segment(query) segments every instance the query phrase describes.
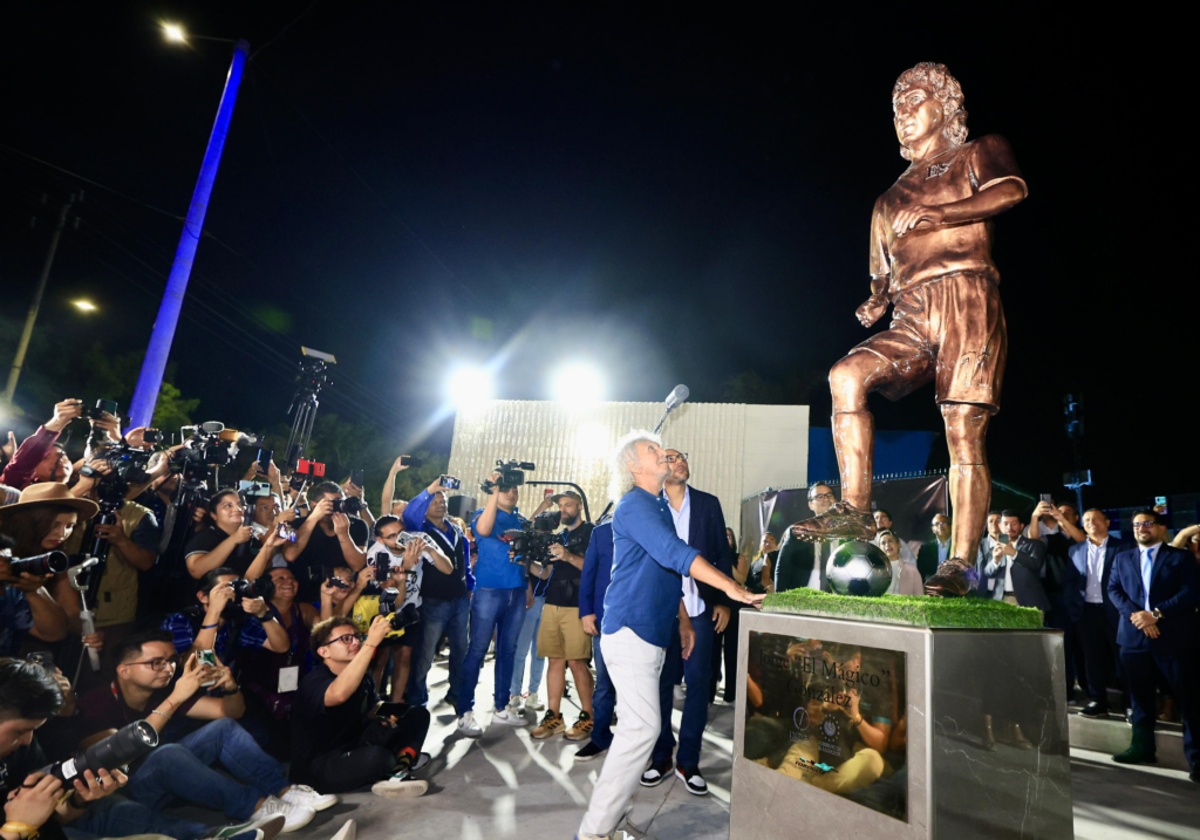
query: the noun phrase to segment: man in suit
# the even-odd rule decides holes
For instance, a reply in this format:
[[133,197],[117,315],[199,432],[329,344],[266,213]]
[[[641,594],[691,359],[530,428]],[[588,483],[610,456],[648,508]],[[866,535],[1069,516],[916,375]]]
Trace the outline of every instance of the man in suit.
[[[687,690],[674,766],[675,772],[693,795],[707,795],[708,787],[699,769],[700,750],[703,732],[707,724],[714,635],[724,632],[731,616],[730,602],[721,591],[686,576],[682,580],[682,597],[678,619],[685,637],[695,638],[690,651],[683,646],[680,632],[673,632],[660,678],[661,731],[652,754],[650,767],[642,774],[641,785],[651,787],[660,784],[670,773],[676,744],[671,723],[675,680],[681,666]],[[671,471],[665,480],[664,492],[678,537],[706,558],[712,558],[713,565],[726,575],[732,575],[732,559],[720,503],[715,496],[689,487],[690,470],[686,454],[668,448],[665,452]]]
[[1135,513],[1132,524],[1136,546],[1116,553],[1107,591],[1120,616],[1117,632],[1121,664],[1127,679],[1133,709],[1131,746],[1112,758],[1116,763],[1156,763],[1155,722],[1156,668],[1166,679],[1182,709],[1184,728],[1184,750],[1191,766],[1191,780],[1200,784],[1200,746],[1196,742],[1200,720],[1200,676],[1196,661],[1196,609],[1200,601],[1200,566],[1190,552],[1165,544],[1166,527],[1162,516],[1152,509]]
[[[773,576],[775,593],[798,588],[810,588],[829,591],[826,574],[826,563],[839,541],[808,542],[799,540],[795,524],[785,534],[777,556]],[[808,505],[815,517],[820,516],[828,511],[837,500],[832,489],[828,484],[818,483],[808,489]]]
[[1039,540],[1032,540],[1022,533],[1024,522],[1020,511],[1007,509],[1001,512],[1000,535],[985,570],[987,575],[995,581],[995,592],[999,593],[998,599],[1024,607],[1033,607],[1048,613],[1050,604],[1041,580],[1041,573],[1045,563],[1045,545]]
[[1115,555],[1130,546],[1109,536],[1109,519],[1100,509],[1091,509],[1084,514],[1082,522],[1087,539],[1068,548],[1070,559],[1079,575],[1079,591],[1083,596],[1082,615],[1074,626],[1082,645],[1086,675],[1086,685],[1090,701],[1081,712],[1084,717],[1101,718],[1108,715],[1107,689],[1120,655],[1116,639],[1120,614],[1107,592]]
[[928,580],[946,560],[952,556],[951,551],[950,539],[952,530],[950,518],[943,514],[938,514],[933,517],[932,528],[934,539],[922,544],[918,552],[917,564],[923,580]]

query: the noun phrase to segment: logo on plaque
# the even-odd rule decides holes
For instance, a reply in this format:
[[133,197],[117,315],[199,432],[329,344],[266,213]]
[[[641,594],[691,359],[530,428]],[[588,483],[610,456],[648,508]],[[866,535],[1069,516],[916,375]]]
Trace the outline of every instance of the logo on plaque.
[[836,795],[907,823],[906,662],[905,652],[751,631],[747,675],[748,685],[745,728],[744,757],[821,791],[817,796]]

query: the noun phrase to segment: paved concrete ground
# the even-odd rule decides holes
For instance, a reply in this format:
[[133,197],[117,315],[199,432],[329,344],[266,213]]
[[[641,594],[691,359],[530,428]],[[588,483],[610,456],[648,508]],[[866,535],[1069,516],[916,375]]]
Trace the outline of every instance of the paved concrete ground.
[[[489,659],[476,694],[485,735],[474,741],[456,735],[453,709],[439,702],[446,689],[446,670],[440,663],[431,673],[434,722],[425,748],[434,756],[430,769],[431,792],[419,800],[385,801],[369,793],[347,794],[340,805],[320,814],[308,828],[288,836],[299,840],[330,838],[347,817],[358,821],[358,837],[368,840],[528,838],[532,840],[572,840],[603,759],[581,764],[572,759],[578,745],[564,740],[532,741],[528,727],[489,726],[492,666]],[[1200,840],[1200,787],[1190,782],[1184,772],[1154,768],[1127,768],[1112,764],[1107,754],[1072,750],[1076,837],[1082,840]],[[734,708],[720,704],[712,707],[701,767],[712,791],[705,799],[693,796],[674,778],[655,789],[639,789],[631,820],[656,840],[727,840]],[[201,819],[204,812],[189,808],[177,812]],[[575,718],[575,707],[563,708],[569,724]]]

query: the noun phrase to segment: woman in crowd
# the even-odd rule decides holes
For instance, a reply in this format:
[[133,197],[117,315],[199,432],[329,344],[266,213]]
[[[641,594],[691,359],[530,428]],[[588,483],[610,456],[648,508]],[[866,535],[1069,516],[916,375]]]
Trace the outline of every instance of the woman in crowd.
[[308,655],[311,628],[321,618],[313,604],[296,601],[300,586],[290,569],[282,567],[269,570],[269,574],[274,586],[274,593],[267,601],[270,613],[286,630],[290,642],[289,651],[277,653],[261,647],[246,648],[241,654],[242,672],[248,705],[259,707],[256,716],[265,720],[271,733],[269,752],[277,757],[287,754],[289,743],[288,724],[299,681],[309,669]]
[[919,596],[925,594],[921,576],[915,565],[902,561],[900,553],[900,539],[891,531],[884,531],[877,535],[878,546],[886,555],[892,575],[889,587],[885,594],[892,595],[908,595]]
[[[0,613],[17,619],[28,610],[29,626],[0,627],[0,655],[8,656],[17,655],[24,631],[45,642],[58,642],[67,636],[68,628],[79,633],[79,614],[82,607],[77,592],[71,588],[65,574],[41,577],[27,574],[13,575],[6,559],[0,567],[0,600]],[[12,541],[10,557],[28,558],[59,550],[71,535],[80,520],[91,520],[100,509],[93,501],[75,498],[62,483],[45,482],[32,484],[22,492],[18,503],[0,508],[0,533]],[[101,639],[94,635],[85,640],[98,648]]]
[[774,592],[773,576],[773,568],[778,556],[778,542],[776,537],[768,532],[763,535],[758,552],[750,563],[744,585],[754,594],[769,594]]
[[253,536],[252,526],[245,524],[246,510],[237,491],[227,487],[212,496],[206,507],[211,523],[191,538],[184,551],[185,561],[189,574],[197,580],[213,569],[224,567],[232,569],[247,580],[254,580],[266,572],[280,541],[270,539],[274,534],[269,534],[267,543],[261,542]]

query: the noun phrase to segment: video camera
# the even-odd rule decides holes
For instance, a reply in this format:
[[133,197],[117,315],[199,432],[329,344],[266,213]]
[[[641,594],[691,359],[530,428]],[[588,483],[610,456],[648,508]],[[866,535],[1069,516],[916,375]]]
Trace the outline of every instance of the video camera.
[[489,479],[484,481],[480,486],[481,491],[489,495],[496,489],[506,490],[525,484],[525,471],[533,471],[537,468],[533,462],[521,462],[514,460],[505,461],[499,460],[495,463],[500,477],[495,483]]
[[545,511],[523,525],[521,529],[510,529],[503,532],[501,539],[509,544],[511,550],[510,561],[516,563],[535,562],[544,565],[555,562],[548,551],[551,545],[560,544],[559,534],[555,533],[561,523],[561,511]]
[[79,750],[73,757],[50,765],[42,771],[60,779],[69,786],[74,778],[82,779],[87,769],[98,775],[100,770],[110,771],[128,765],[147,754],[159,744],[158,732],[145,720],[139,720],[125,726],[106,738],[84,749]]
[[236,457],[239,446],[262,446],[262,441],[257,437],[232,429],[227,429],[224,424],[218,421],[210,421],[196,425],[182,426],[181,430],[184,446],[173,454],[174,464],[217,467],[228,466]]
[[419,613],[416,604],[405,603],[399,590],[392,588],[386,588],[380,596],[379,607],[379,614],[387,617],[392,630],[401,630],[419,621]]
[[83,410],[82,417],[93,421],[103,419],[103,415],[106,413],[116,416],[118,412],[118,402],[111,400],[101,399],[96,401],[95,406]]

